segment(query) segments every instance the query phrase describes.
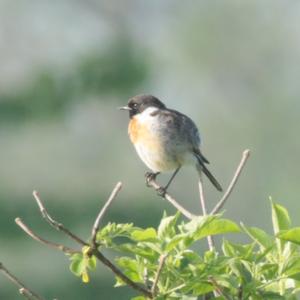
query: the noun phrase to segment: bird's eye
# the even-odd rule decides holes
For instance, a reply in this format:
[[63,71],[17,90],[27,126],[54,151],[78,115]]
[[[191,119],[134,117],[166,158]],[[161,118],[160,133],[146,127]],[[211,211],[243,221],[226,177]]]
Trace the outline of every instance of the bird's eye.
[[138,104],[136,103],[134,103],[133,106],[134,109],[137,109],[138,108]]

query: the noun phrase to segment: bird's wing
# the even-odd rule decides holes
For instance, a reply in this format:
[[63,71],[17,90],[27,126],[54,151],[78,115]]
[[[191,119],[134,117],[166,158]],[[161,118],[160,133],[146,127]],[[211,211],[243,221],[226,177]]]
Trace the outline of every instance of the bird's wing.
[[162,118],[161,124],[165,124],[168,130],[179,136],[187,143],[191,146],[191,149],[195,149],[200,147],[200,138],[198,130],[194,122],[187,116],[175,110],[167,109],[160,111],[160,118]]

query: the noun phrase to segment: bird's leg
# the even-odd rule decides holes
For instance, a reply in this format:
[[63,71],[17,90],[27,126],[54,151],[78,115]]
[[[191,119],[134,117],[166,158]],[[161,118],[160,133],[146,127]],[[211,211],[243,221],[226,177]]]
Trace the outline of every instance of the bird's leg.
[[151,183],[149,182],[156,179],[156,177],[161,173],[159,172],[154,173],[152,172],[146,172],[145,176],[146,180],[146,184],[149,188],[150,187],[149,183]]
[[174,172],[171,177],[166,186],[164,187],[160,187],[157,191],[159,196],[164,197],[168,188],[175,177],[176,175],[179,171],[181,167],[180,165]]

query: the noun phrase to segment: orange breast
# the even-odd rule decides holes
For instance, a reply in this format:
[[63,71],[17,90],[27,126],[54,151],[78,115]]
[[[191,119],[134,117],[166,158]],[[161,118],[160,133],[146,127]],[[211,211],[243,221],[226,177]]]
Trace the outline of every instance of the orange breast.
[[138,137],[138,126],[139,128],[137,120],[134,118],[132,118],[129,123],[128,130],[128,132],[131,142],[134,143],[137,141]]
[[143,139],[149,134],[147,128],[140,123],[137,119],[133,117],[130,121],[129,124],[128,131],[130,139],[134,145],[136,143],[141,139]]
[[142,161],[154,172],[159,172],[171,170],[177,168],[180,164],[166,149],[165,145],[161,139],[161,137],[153,128],[146,126],[144,122],[140,122],[138,118],[133,117],[129,123],[128,131],[130,139],[134,145],[137,152]]

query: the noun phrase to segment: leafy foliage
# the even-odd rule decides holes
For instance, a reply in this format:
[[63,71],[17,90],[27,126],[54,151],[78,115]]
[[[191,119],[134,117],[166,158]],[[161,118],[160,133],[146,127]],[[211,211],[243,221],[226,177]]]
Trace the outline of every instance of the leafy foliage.
[[[261,229],[243,225],[239,226],[231,220],[225,219],[220,215],[201,216],[189,221],[182,221],[178,212],[175,216],[164,215],[157,229],[151,227],[144,229],[136,227],[131,224],[121,224],[109,223],[98,232],[97,240],[102,250],[109,248],[121,254],[115,261],[124,274],[134,282],[143,285],[153,292],[154,299],[180,299],[193,300],[203,296],[216,299],[297,299],[300,287],[300,254],[299,250],[300,238],[300,228],[291,228],[290,218],[287,211],[283,206],[271,202],[274,235],[270,235]],[[73,254],[72,259],[71,270],[84,280],[88,278],[87,270],[95,268],[94,258],[87,258],[85,249],[82,254]],[[207,236],[222,235],[223,240],[221,250],[201,251],[201,243],[205,242]],[[241,233],[249,236],[250,242],[246,244],[235,244],[223,236],[229,233]],[[116,287],[127,285],[120,278],[116,278]],[[131,300],[141,300],[146,299],[142,294]]]

